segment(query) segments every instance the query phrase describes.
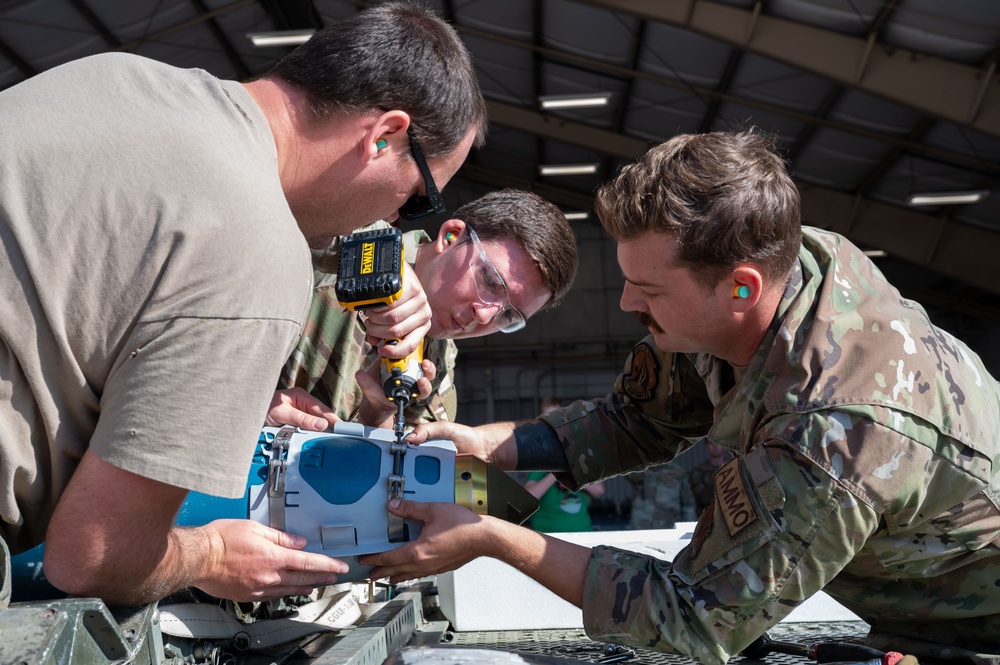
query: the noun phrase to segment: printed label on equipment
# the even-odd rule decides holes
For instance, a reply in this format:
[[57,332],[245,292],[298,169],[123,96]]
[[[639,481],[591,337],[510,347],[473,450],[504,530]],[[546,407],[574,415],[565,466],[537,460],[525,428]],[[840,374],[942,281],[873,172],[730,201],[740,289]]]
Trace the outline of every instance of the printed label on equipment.
[[374,270],[374,266],[375,242],[365,242],[362,246],[362,256],[360,274],[371,274]]

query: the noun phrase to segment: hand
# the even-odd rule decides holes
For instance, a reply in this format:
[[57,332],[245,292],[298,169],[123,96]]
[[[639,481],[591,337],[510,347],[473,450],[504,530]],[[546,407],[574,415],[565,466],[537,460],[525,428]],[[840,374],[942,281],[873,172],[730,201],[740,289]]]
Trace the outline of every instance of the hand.
[[[393,425],[393,419],[397,410],[395,405],[387,399],[380,379],[381,362],[375,362],[366,370],[359,370],[355,376],[363,396],[358,412],[358,421],[369,426],[391,429]],[[421,366],[424,376],[417,381],[416,386],[419,401],[429,399],[433,389],[431,382],[436,377],[436,367],[429,359],[423,359]]]
[[[379,346],[379,355],[391,358],[402,358],[413,352],[419,345],[430,328],[431,309],[424,292],[416,275],[405,261],[403,267],[403,291],[399,298],[390,306],[374,309],[365,310],[365,325],[369,342],[374,346]],[[379,345],[379,341],[398,338],[399,343],[395,345]]]
[[322,431],[331,427],[341,420],[332,409],[308,393],[303,389],[298,387],[275,391],[265,421],[265,426],[279,427],[283,425],[291,425],[305,430]]
[[283,532],[246,519],[215,520],[201,528],[180,530],[181,537],[191,537],[193,532],[201,531],[208,538],[210,546],[198,576],[191,585],[216,597],[239,602],[263,601],[290,595],[308,595],[315,587],[336,583],[338,573],[346,573],[349,567],[343,562],[320,554],[299,551],[307,544],[304,537]]
[[260,600],[307,592],[314,586],[328,584],[347,568],[344,563],[326,556],[298,551],[306,545],[306,539],[271,529],[250,520],[219,520],[200,527],[178,527],[173,522],[188,491],[120,469],[98,458],[92,448],[87,450],[57,505],[47,531],[43,565],[50,583],[71,595],[102,598],[110,604],[132,606],[147,604],[185,587],[195,586],[217,596],[233,600]]
[[486,545],[489,541],[488,526],[490,518],[484,518],[461,506],[449,503],[418,502],[395,499],[389,502],[389,511],[406,519],[418,520],[424,523],[418,539],[393,550],[359,557],[359,563],[375,567],[370,574],[371,579],[389,578],[391,583],[395,583],[454,570],[480,556],[487,554]]
[[501,445],[506,449],[513,448],[513,423],[496,423],[475,428],[446,421],[437,421],[418,425],[407,437],[407,443],[419,444],[431,438],[440,438],[453,441],[459,453],[471,454],[485,461],[496,464],[504,469],[511,470],[516,469],[516,449],[513,458],[509,458],[500,449]]

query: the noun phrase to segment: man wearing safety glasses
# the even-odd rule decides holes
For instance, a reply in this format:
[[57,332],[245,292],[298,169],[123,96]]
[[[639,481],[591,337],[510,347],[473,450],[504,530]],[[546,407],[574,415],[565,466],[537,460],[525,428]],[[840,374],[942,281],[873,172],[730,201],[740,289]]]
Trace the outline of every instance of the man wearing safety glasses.
[[[404,234],[404,254],[425,293],[432,313],[424,350],[428,381],[422,385],[424,397],[406,409],[409,424],[442,420],[455,421],[457,399],[453,377],[457,347],[452,340],[521,330],[534,313],[558,303],[571,286],[577,267],[577,250],[573,234],[560,209],[531,192],[503,189],[459,207],[452,218],[442,224],[434,241],[421,229]],[[308,394],[334,409],[337,419],[359,421],[369,425],[391,426],[392,412],[372,374],[379,361],[371,342],[381,338],[373,333],[375,318],[391,316],[391,308],[361,316],[340,306],[333,291],[337,276],[317,271],[317,285],[303,335],[281,374],[279,391],[271,422],[317,429],[327,428],[329,413],[308,409]],[[427,204],[431,204],[437,192],[429,178]]]
[[[0,609],[6,604],[7,558],[45,542],[44,574],[60,590],[120,605],[141,606],[187,586],[234,601],[259,601],[303,593],[336,579],[344,564],[321,554],[302,552],[303,540],[248,520],[220,520],[188,529],[174,526],[175,515],[190,490],[225,497],[242,496],[257,436],[282,366],[298,339],[311,297],[310,248],[325,248],[337,236],[378,221],[443,209],[435,186],[445,186],[487,131],[486,108],[468,52],[457,33],[430,10],[410,3],[383,2],[328,25],[258,78],[243,83],[125,53],[97,54],[47,70],[0,93],[0,155],[0,236],[6,259],[0,262],[0,539]],[[385,354],[407,355],[429,329],[430,308],[419,287],[403,293],[394,332],[404,341]]]

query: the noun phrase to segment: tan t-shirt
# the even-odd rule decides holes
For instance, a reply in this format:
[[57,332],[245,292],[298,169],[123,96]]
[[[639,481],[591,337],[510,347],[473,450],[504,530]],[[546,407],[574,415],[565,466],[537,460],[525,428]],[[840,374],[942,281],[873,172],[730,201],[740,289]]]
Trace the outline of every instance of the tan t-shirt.
[[229,497],[243,494],[252,452],[280,367],[296,340],[308,306],[311,275],[308,249],[287,206],[278,177],[275,144],[265,118],[241,85],[216,79],[202,70],[181,70],[128,54],[105,54],[76,61],[49,71],[0,94],[0,351],[0,533],[15,553],[40,542],[57,500],[88,446],[104,460],[123,469],[182,488]]

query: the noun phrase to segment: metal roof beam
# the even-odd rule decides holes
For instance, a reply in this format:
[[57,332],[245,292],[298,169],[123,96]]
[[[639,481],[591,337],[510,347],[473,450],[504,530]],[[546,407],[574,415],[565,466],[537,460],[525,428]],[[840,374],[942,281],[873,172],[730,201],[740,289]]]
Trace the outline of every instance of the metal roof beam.
[[542,197],[556,205],[568,209],[577,210],[592,211],[593,203],[593,197],[550,185],[545,183],[527,180],[471,164],[467,162],[460,168],[455,177],[486,185],[500,189],[505,188],[513,188],[532,191]]
[[834,190],[802,183],[797,183],[801,193],[802,215],[806,224],[835,231],[862,245],[884,250],[891,255],[980,288],[994,294],[1000,294],[1000,262],[996,261],[997,232],[932,215],[918,213],[905,208],[877,202]]
[[224,13],[255,2],[255,0],[234,0],[234,1],[198,16],[167,27],[123,44],[111,50],[116,51],[128,51],[145,43],[156,41],[168,35],[209,20]]
[[39,71],[17,52],[3,41],[0,39],[0,56],[6,59],[10,62],[27,78],[33,77]]
[[[214,18],[207,20],[207,26],[219,44],[221,49],[241,79],[249,79],[252,75],[252,73],[242,59],[239,54],[233,46],[228,37]],[[191,0],[197,11],[202,15],[206,14],[210,11],[203,0]]]
[[458,31],[517,47],[537,50],[549,57],[627,78],[632,77],[644,79],[658,84],[685,90],[694,95],[707,99],[717,98],[788,117],[894,145],[903,145],[913,153],[990,175],[1000,175],[1000,164],[962,153],[934,146],[908,143],[904,140],[889,134],[881,133],[861,127],[816,116],[748,98],[742,98],[719,91],[696,87],[680,81],[608,64],[600,60],[536,46],[488,32],[467,27],[455,26]]
[[487,106],[490,122],[574,145],[583,146],[605,154],[632,159],[636,159],[646,152],[652,144],[646,141],[632,138],[605,130],[570,121],[536,111],[493,100],[487,100]]
[[[801,194],[803,218],[807,224],[834,230],[861,244],[882,249],[893,255],[994,293],[1000,293],[1000,265],[995,256],[1000,233],[899,207],[863,199],[859,196],[805,183],[797,183]],[[637,159],[649,148],[648,142],[624,136],[495,101],[487,101],[491,121],[497,124],[628,159]],[[528,187],[539,189],[539,184],[510,181],[487,183],[499,186]],[[586,205],[573,204],[585,209],[592,209],[592,200]]]
[[587,4],[639,16],[686,29],[831,79],[843,85],[856,88],[996,137],[1000,137],[1000,88],[994,68],[982,69],[880,44],[871,49],[869,40],[758,13],[753,10],[706,0],[580,0]]
[[70,0],[70,3],[84,18],[105,41],[109,47],[114,48],[120,46],[121,42],[99,18],[84,0]]

